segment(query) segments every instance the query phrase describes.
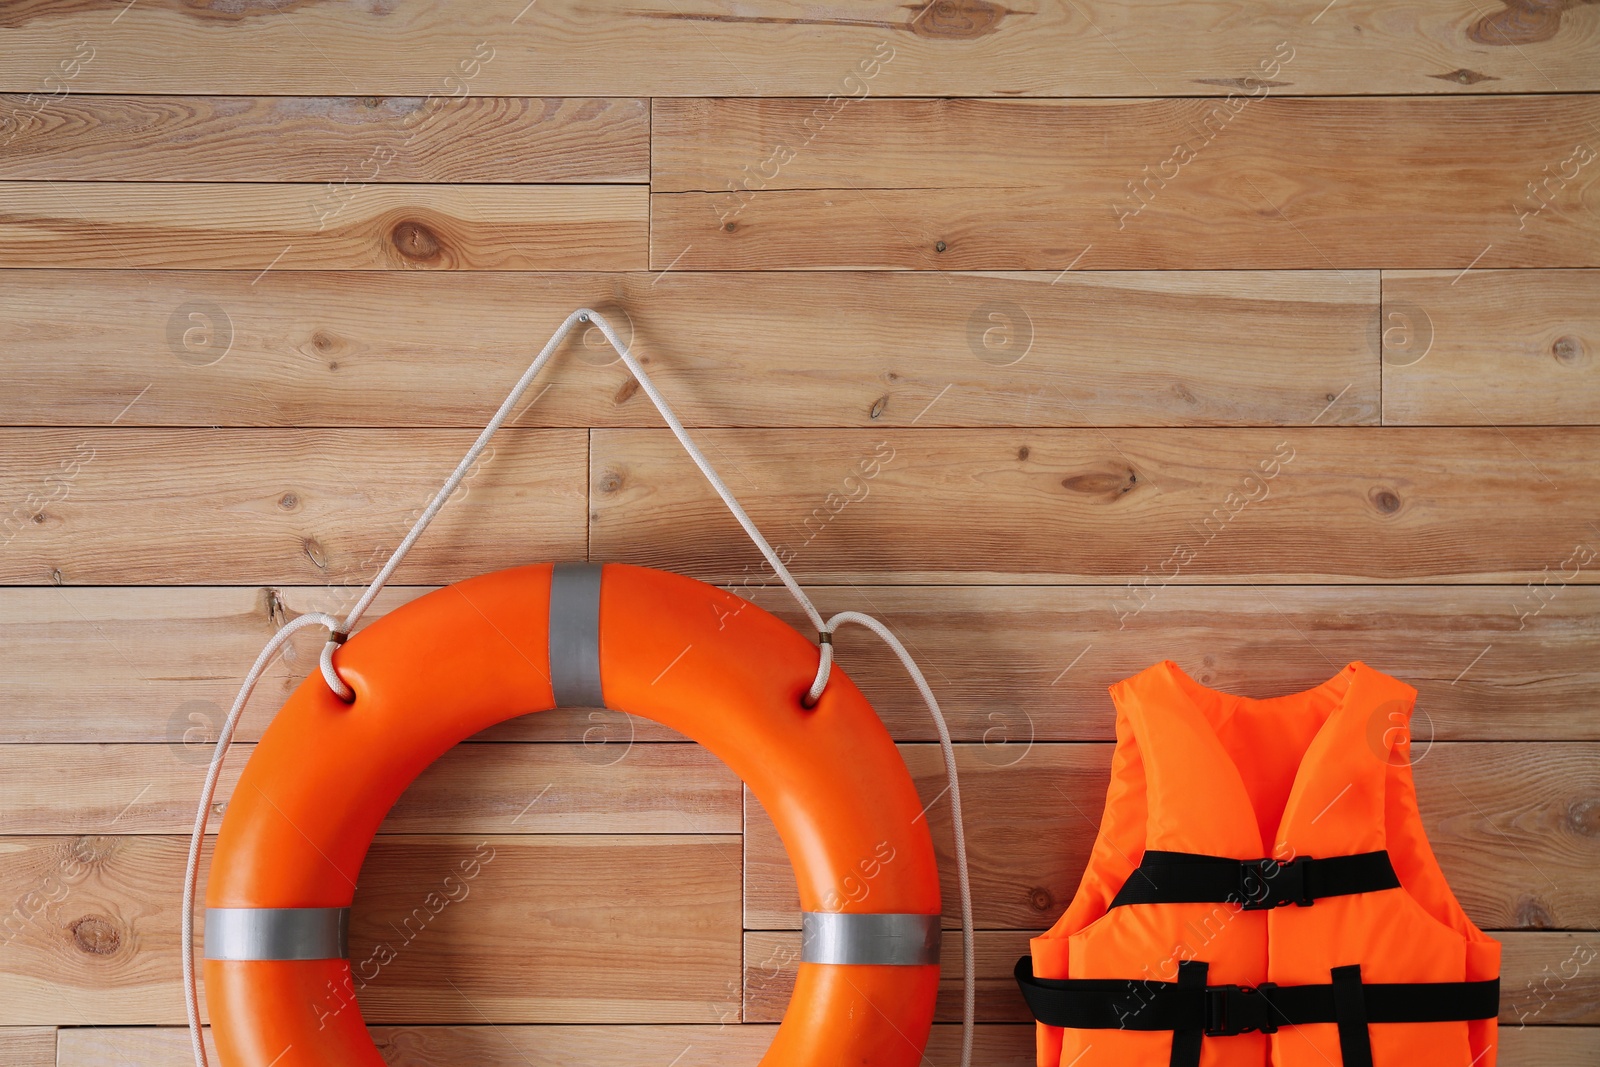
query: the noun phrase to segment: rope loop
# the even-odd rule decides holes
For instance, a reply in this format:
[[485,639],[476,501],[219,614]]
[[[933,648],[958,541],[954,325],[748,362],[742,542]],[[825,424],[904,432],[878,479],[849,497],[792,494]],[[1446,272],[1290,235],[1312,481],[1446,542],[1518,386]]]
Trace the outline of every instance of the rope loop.
[[335,628],[330,631],[329,640],[324,644],[319,661],[320,670],[327,685],[346,704],[354,704],[355,696],[354,689],[348,685],[338,673],[333,660],[334,653],[345,643],[349,635],[342,630]]

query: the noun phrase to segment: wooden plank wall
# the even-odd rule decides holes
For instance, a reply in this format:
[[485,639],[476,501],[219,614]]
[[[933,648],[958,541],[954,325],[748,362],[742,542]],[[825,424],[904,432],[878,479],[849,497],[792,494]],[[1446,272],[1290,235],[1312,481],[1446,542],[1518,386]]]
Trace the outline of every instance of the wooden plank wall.
[[[1262,696],[1304,689],[1358,658],[1419,687],[1416,777],[1434,847],[1469,913],[1506,944],[1502,1065],[1568,1067],[1600,1061],[1600,585],[1600,5],[1499,0],[1292,0],[1267,6],[1115,0],[813,3],[709,0],[279,3],[29,0],[0,7],[0,1062],[18,1067],[185,1064],[177,905],[191,802],[236,681],[273,628],[302,611],[347,608],[556,322],[581,303],[611,312],[769,537],[785,545],[822,607],[879,613],[923,660],[959,740],[976,895],[980,1065],[1031,1065],[1031,1031],[1008,969],[1072,895],[1098,819],[1113,735],[1106,685],[1168,657],[1211,686]],[[579,1065],[755,1064],[784,1008],[798,933],[793,879],[769,821],[721,764],[650,723],[581,708],[499,726],[428,770],[385,823],[357,896],[353,952],[368,955],[462,855],[492,855],[468,897],[436,917],[360,995],[391,1064]],[[436,585],[518,562],[587,559],[646,562],[728,585],[791,620],[797,613],[594,333],[575,339],[379,600],[377,615]],[[852,633],[839,652],[901,743],[947,861],[951,824],[930,723],[884,650]],[[220,800],[284,692],[312,667],[318,646],[307,634],[266,677]],[[930,1064],[957,1062],[959,939],[952,937]]]

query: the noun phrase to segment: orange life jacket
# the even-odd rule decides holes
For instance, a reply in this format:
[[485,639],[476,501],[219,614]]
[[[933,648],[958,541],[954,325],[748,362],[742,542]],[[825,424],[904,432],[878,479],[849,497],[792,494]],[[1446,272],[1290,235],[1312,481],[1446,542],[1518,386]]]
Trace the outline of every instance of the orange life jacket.
[[1408,723],[1416,690],[1358,661],[1309,691],[1260,701],[1203,687],[1168,660],[1112,687],[1117,739],[1104,818],[1078,892],[1068,909],[1017,965],[1017,978],[1039,1024],[1038,1067],[1244,1067],[1494,1067],[1500,945],[1473,926],[1450,891],[1424,834],[1411,773]]

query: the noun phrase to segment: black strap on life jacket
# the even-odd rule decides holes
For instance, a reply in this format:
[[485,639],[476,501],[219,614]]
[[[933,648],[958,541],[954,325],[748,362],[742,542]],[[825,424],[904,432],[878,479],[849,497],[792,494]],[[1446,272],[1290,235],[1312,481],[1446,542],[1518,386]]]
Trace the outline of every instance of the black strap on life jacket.
[[1363,983],[1359,965],[1332,968],[1330,983],[1280,986],[1269,982],[1254,986],[1204,984],[1209,964],[1202,961],[1181,961],[1176,982],[1118,979],[1044,979],[1033,976],[1031,956],[1019,959],[1014,975],[1035,1018],[1046,1025],[1078,1029],[1170,1030],[1174,1034],[1170,1067],[1198,1067],[1202,1038],[1225,1037],[1252,1032],[1273,1033],[1283,1026],[1317,1023],[1337,1023],[1344,1067],[1373,1067],[1367,1024],[1447,1022],[1494,1018],[1499,1011],[1499,980],[1427,983]]
[[1316,899],[1399,888],[1401,884],[1385,850],[1359,854],[1321,858],[1300,857],[1287,861],[1267,859],[1245,861],[1183,852],[1146,851],[1139,865],[1110,903],[1109,908],[1137,904],[1198,903],[1231,903],[1245,910],[1266,910],[1289,904],[1310,906]]

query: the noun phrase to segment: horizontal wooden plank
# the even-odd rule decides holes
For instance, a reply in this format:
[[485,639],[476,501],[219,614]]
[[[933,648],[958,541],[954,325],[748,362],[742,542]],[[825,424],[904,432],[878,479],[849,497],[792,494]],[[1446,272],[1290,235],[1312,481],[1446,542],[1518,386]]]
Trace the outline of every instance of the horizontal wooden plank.
[[[742,805],[738,778],[698,744],[629,744],[621,737],[612,744],[472,744],[457,746],[411,784],[380,829],[380,834],[742,833]],[[180,741],[165,745],[0,745],[0,834],[172,834],[189,832],[210,756],[210,745]],[[210,828],[214,833],[253,745],[232,749]],[[215,724],[193,724],[197,734]]]
[[[372,182],[648,182],[648,101],[635,99],[489,97],[427,98],[119,96],[75,96],[61,99],[19,124],[0,159],[0,180],[204,182],[329,182],[324,213],[331,215]],[[0,95],[0,114],[30,116],[31,104],[23,95]]]
[[646,264],[647,193],[638,186],[371,184],[347,197],[330,195],[325,185],[248,183],[0,182],[0,257],[8,266],[56,268],[208,268],[246,270],[253,277],[273,269],[355,270],[360,269],[445,270],[639,269]]
[[[363,1016],[374,1022],[530,1022],[576,1020],[615,1022],[718,1022],[737,1005],[727,994],[730,972],[739,966],[739,839],[735,836],[489,838],[506,866],[483,868],[483,907],[444,913],[410,944],[395,942],[395,926],[420,903],[418,875],[430,861],[446,871],[457,854],[474,854],[478,838],[445,838],[419,848],[414,839],[376,844],[364,870],[351,921],[351,960],[365,961],[386,944],[400,953],[360,995]],[[439,847],[445,855],[426,857],[429,847]]]
[[[736,836],[473,836],[381,838],[369,853],[351,916],[351,957],[359,977],[378,972],[359,992],[362,1014],[372,1022],[719,1022],[721,1009],[738,1011],[740,844]],[[0,840],[0,899],[18,902],[4,929],[6,967],[0,971],[0,1024],[182,1024],[184,1015],[179,963],[179,911],[187,837],[13,837]],[[468,890],[424,920],[410,921],[432,890],[453,873]]]
[[[381,1026],[369,1028],[389,1067],[436,1067],[440,1064],[469,1063],[479,1067],[594,1067],[595,1063],[638,1063],[642,1048],[651,1050],[652,1063],[658,1052],[678,1053],[698,1067],[756,1067],[776,1032],[774,1025],[589,1025],[491,1026]],[[189,1052],[187,1032],[168,1028],[80,1028],[62,1030],[60,1060],[51,1059],[52,1067],[99,1067],[109,1061],[128,1067],[169,1067]],[[985,1024],[974,1029],[973,1062],[986,1067],[1035,1067],[1033,1026]],[[961,1040],[959,1025],[935,1025],[923,1061],[929,1067],[959,1067]],[[1575,1062],[1556,1061],[1560,1067],[1572,1067]]]
[[[702,431],[698,436],[750,514],[804,580],[821,583],[1132,581],[1121,603],[1131,612],[1170,582],[1546,581],[1559,569],[1567,581],[1594,582],[1597,571],[1567,564],[1577,542],[1594,536],[1589,501],[1600,497],[1600,470],[1590,459],[1600,447],[1600,433],[1590,429],[1312,428],[1295,429]],[[590,553],[594,558],[651,565],[736,584],[765,573],[759,555],[667,430],[599,429],[591,435]]]
[[0,1058],[10,1067],[57,1067],[57,1031],[50,1027],[26,1028],[21,1027],[11,1028],[0,1028]]
[[[1,378],[9,396],[0,418],[15,424],[481,426],[547,337],[576,306],[599,306],[615,319],[687,426],[768,426],[1234,424],[1377,423],[1379,388],[1377,275],[1321,272],[1072,273],[935,276],[904,273],[431,274],[294,272],[276,269],[258,280],[242,272],[7,271],[0,275],[0,331],[11,339]],[[660,425],[659,417],[595,328],[569,345],[534,387],[520,425]],[[148,386],[150,391],[127,412],[128,400]]]
[[[0,590],[0,740],[7,742],[161,742],[175,755],[204,765],[245,671],[273,632],[291,617],[307,611],[348,612],[361,592],[358,586],[330,585],[287,588],[52,588]],[[561,709],[514,719],[481,734],[479,739],[581,742],[598,762],[610,763],[632,743],[679,739],[676,733],[645,720],[602,709]],[[256,740],[284,699],[315,667],[324,638],[316,631],[298,633],[266,672],[235,736],[242,741]],[[374,619],[426,591],[415,587],[389,587],[379,596],[367,618]],[[369,578],[383,560],[375,556],[361,578]]]
[[1600,1058],[1600,1027],[1521,1027],[1513,1025],[1500,1028],[1499,1033],[1497,1063],[1500,1067],[1586,1067]]
[[[1415,769],[1420,806],[1432,845],[1458,899],[1474,921],[1487,930],[1600,928],[1600,889],[1586,873],[1600,865],[1600,845],[1592,828],[1595,797],[1600,795],[1600,746],[1593,744],[1442,743],[1425,747],[1418,743]],[[1075,894],[1103,813],[1111,759],[1110,745],[1037,744],[1017,752],[969,744],[957,747],[977,927],[1043,929],[1053,923]],[[748,928],[799,929],[799,906],[793,873],[770,821],[753,797],[746,803],[745,924]],[[947,928],[959,928],[960,918],[944,767],[936,745],[901,746],[922,797],[940,859]]]
[[[1418,733],[1440,739],[1600,739],[1591,709],[1598,636],[1586,622],[1600,612],[1600,591],[1576,585],[1518,614],[1516,594],[1499,587],[1303,587],[1263,593],[1253,589],[1174,586],[1118,630],[1106,588],[1063,596],[1059,589],[1020,587],[814,587],[808,590],[825,614],[853,607],[879,614],[912,646],[939,693],[955,738],[987,744],[1002,763],[1033,741],[1113,739],[1107,685],[1168,657],[1210,685],[1265,697],[1317,685],[1340,664],[1361,658],[1419,687]],[[0,742],[160,742],[202,764],[242,672],[281,621],[308,610],[347,610],[355,592],[325,588],[9,589],[0,593]],[[897,740],[932,740],[936,734],[897,660],[874,638],[848,627],[838,636],[842,669],[861,685]],[[615,712],[565,709],[510,721],[482,736],[494,739],[573,740],[595,747],[674,738],[665,728]],[[288,691],[314,669],[321,642],[310,632],[292,641],[287,654],[270,669],[240,727],[239,738],[253,741]],[[735,587],[758,604],[802,625],[786,592]],[[380,596],[369,621],[424,590],[393,586]]]
[[[1115,739],[1107,687],[1163,659],[1175,660],[1194,677],[1222,690],[1263,697],[1297,692],[1321,683],[1344,664],[1360,659],[1418,688],[1417,736],[1437,740],[1600,740],[1593,695],[1600,683],[1600,634],[1588,623],[1600,613],[1600,589],[1576,585],[1530,593],[1524,586],[1305,586],[1282,588],[1172,586],[1130,607],[1125,586],[1066,590],[1044,587],[828,587],[809,590],[825,615],[848,609],[867,611],[885,620],[915,654],[934,686],[954,737],[987,745],[994,763],[1007,763],[1034,741]],[[875,636],[848,626],[835,638],[840,662],[899,740],[936,740],[935,728],[897,658]],[[734,588],[804,631],[807,625],[786,590]]]
[[1501,1020],[1513,1028],[1523,1028],[1593,1024],[1600,1020],[1600,983],[1595,976],[1593,963],[1600,955],[1600,936],[1593,931],[1506,935],[1503,940]]
[[[470,1062],[481,1067],[525,1067],[530,1060],[542,1067],[589,1067],[609,1057],[625,1061],[640,1048],[670,1048],[676,1040],[693,1048],[697,1063],[710,1067],[756,1067],[776,1028],[768,1023],[730,1027],[546,1026],[373,1027],[373,1034],[392,1067],[433,1067],[438,1063]],[[168,1028],[74,1028],[61,1030],[59,1067],[97,1067],[111,1059],[128,1067],[165,1067],[181,1061],[189,1049],[187,1032]],[[1509,1025],[1500,1030],[1498,1063],[1503,1067],[1591,1067],[1600,1053],[1600,1027],[1520,1027]],[[1034,1026],[1023,1024],[980,1024],[975,1030],[974,1061],[986,1067],[1034,1067]],[[958,1067],[961,1033],[955,1024],[935,1024],[924,1061],[931,1067]]]
[[[1600,424],[1600,271],[1548,271],[1396,272],[1384,274],[1383,393],[1384,421],[1393,424]],[[1529,211],[1552,196],[1546,191]]]
[[[1501,1025],[1531,1029],[1563,1024],[1600,1022],[1600,981],[1594,977],[1594,967],[1574,961],[1593,960],[1600,949],[1600,940],[1594,933],[1508,933],[1503,940]],[[744,936],[745,1022],[777,1022],[790,997],[800,951],[799,931],[750,931]],[[1018,957],[1029,952],[1028,931],[981,931],[975,936],[978,1019],[987,1022],[1025,1022],[1032,1019],[1011,972]],[[961,1020],[961,937],[947,935],[942,943],[940,992],[935,1018],[946,1023]],[[1542,1013],[1521,1013],[1522,997],[1531,998],[1536,987],[1541,999],[1526,1002],[1543,1006]],[[1546,970],[1571,976],[1546,985]]]
[[[824,614],[855,608],[881,616],[914,651],[938,693],[954,737],[986,744],[996,762],[1006,762],[1035,741],[1114,739],[1107,686],[1168,657],[1201,681],[1227,690],[1266,697],[1310,688],[1351,660],[1363,660],[1419,688],[1418,736],[1439,739],[1600,740],[1592,696],[1600,685],[1600,634],[1588,623],[1600,613],[1600,589],[1577,585],[1531,594],[1526,588],[1382,586],[1255,588],[1175,586],[1161,591],[1137,613],[1118,612],[1126,588],[812,586],[808,591]],[[160,742],[202,764],[246,668],[278,624],[305,611],[345,612],[357,594],[353,587],[0,588],[0,742]],[[837,637],[841,668],[862,687],[896,739],[932,741],[936,732],[898,660],[872,635],[848,626]],[[563,709],[508,721],[483,738],[579,741],[605,762],[630,743],[676,738],[663,727],[613,711]],[[239,738],[253,741],[291,688],[315,669],[321,636],[299,634],[266,675],[240,726]],[[786,590],[735,585],[736,591],[804,630],[806,625]],[[369,622],[425,590],[391,586],[378,597]]]
[[[477,436],[470,431],[152,430],[111,428],[0,431],[0,495],[10,506],[3,525],[8,548],[0,565],[0,582],[32,584],[84,584],[305,581],[340,587],[369,583]],[[581,430],[511,430],[497,436],[396,575],[402,581],[449,581],[516,562],[583,558],[586,438]]]
[[1526,219],[1514,206],[1545,167],[1565,173],[1595,156],[1579,150],[1600,126],[1600,97],[1572,95],[1462,100],[1411,98],[1274,99],[1260,86],[1231,100],[1032,101],[872,100],[834,111],[813,100],[663,100],[653,108],[651,262],[660,269],[863,268],[1045,270],[1082,269],[1600,267],[1600,212],[1594,211],[1592,177],[1546,193],[1556,208]]
[[[904,3],[878,0],[842,8],[764,0],[738,5],[647,0],[601,13],[571,0],[547,0],[529,11],[522,0],[491,0],[458,11],[409,0],[378,8],[313,5],[219,10],[167,1],[122,9],[108,5],[26,8],[0,23],[0,87],[53,99],[70,92],[398,94],[685,95],[1040,95],[1217,94],[1261,79],[1285,93],[1456,93],[1572,91],[1600,87],[1592,59],[1597,29],[1585,8],[1476,5],[1468,0],[1360,2],[1326,8],[1324,0],[1291,0],[1261,14],[1209,0],[1154,18],[1135,0],[1076,5],[977,1]],[[1293,54],[1282,70],[1269,64],[1275,55]]]

